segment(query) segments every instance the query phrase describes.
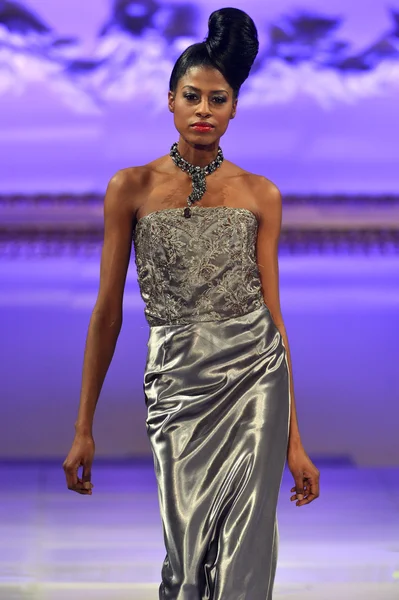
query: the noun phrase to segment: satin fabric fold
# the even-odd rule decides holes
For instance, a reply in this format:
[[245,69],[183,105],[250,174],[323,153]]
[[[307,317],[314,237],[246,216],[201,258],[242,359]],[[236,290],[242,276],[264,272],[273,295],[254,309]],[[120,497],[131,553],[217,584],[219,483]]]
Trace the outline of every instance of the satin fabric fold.
[[226,319],[174,325],[159,325],[150,328],[143,388],[147,407],[146,427],[153,454],[166,551],[158,597],[163,600],[271,600],[277,560],[278,536],[276,508],[286,456],[290,408],[288,363],[282,338],[271,317],[267,307],[263,302],[260,307],[241,315]]

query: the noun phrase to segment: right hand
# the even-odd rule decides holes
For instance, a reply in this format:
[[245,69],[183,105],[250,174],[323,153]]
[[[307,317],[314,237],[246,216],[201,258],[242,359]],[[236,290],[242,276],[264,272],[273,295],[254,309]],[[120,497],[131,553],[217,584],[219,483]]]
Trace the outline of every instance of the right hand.
[[[92,495],[93,484],[91,482],[91,469],[94,457],[95,447],[93,436],[89,434],[80,434],[76,433],[72,446],[63,464],[68,489],[84,495]],[[79,467],[83,467],[82,477],[78,476]]]

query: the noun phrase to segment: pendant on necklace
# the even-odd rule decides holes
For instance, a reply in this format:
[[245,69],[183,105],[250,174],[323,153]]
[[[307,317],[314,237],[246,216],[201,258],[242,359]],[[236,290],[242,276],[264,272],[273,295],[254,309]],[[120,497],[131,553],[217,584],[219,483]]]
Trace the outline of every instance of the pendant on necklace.
[[215,159],[205,167],[196,166],[189,163],[180,155],[177,142],[171,146],[170,155],[175,165],[185,172],[188,173],[192,181],[192,191],[190,195],[187,199],[189,205],[185,208],[183,213],[185,218],[190,218],[192,214],[191,212],[190,205],[197,201],[201,200],[205,193],[207,188],[206,181],[206,176],[214,172],[218,168],[220,167],[224,159],[222,150],[219,146],[217,155]]

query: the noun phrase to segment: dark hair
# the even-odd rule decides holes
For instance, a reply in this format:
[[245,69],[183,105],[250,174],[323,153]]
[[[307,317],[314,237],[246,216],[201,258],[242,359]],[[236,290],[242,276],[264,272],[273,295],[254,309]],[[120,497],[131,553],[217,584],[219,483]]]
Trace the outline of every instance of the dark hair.
[[180,79],[191,67],[200,66],[215,68],[219,70],[233,89],[235,98],[237,98],[241,87],[248,76],[259,49],[257,30],[253,20],[244,11],[234,8],[224,8],[214,11],[210,16],[208,22],[208,35],[203,42],[194,44],[188,47],[177,60],[172,71],[169,86],[170,91],[175,92]]

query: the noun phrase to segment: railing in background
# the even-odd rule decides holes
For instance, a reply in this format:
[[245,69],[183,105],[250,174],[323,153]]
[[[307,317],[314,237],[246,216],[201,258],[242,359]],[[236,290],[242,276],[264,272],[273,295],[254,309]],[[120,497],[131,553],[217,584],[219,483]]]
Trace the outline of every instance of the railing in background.
[[[292,253],[303,252],[366,252],[399,253],[399,196],[387,195],[376,196],[354,195],[286,195],[284,199],[283,222],[279,251]],[[44,255],[95,254],[100,251],[103,235],[103,197],[97,194],[75,195],[66,194],[52,195],[0,195],[0,255],[10,256],[24,254]]]

